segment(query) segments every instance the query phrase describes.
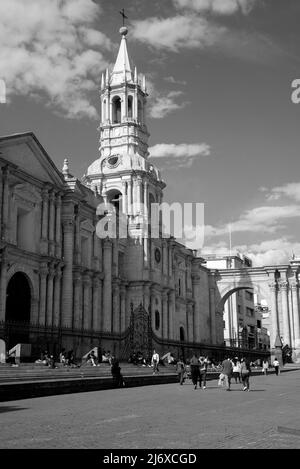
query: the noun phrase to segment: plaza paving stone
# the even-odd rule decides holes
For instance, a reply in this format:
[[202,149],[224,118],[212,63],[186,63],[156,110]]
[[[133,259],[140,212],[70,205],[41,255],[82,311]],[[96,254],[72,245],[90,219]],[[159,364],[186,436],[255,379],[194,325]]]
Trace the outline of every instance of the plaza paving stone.
[[146,449],[191,449],[195,448],[220,449],[300,449],[300,370],[283,373],[281,375],[255,376],[250,378],[251,392],[242,392],[240,384],[232,384],[232,391],[228,392],[217,386],[217,381],[209,381],[206,390],[195,389],[189,381],[183,385],[175,384],[106,390],[76,394],[53,396],[5,402],[0,404],[1,425],[0,448],[36,448],[53,449],[57,448]]

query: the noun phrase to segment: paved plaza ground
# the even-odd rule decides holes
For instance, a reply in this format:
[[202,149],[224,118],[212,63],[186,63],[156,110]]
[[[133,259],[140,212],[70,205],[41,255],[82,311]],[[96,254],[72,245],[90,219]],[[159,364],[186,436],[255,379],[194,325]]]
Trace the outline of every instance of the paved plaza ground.
[[29,448],[55,449],[59,448],[144,449],[160,448],[179,449],[194,449],[198,448],[219,449],[231,448],[250,449],[300,448],[300,371],[290,371],[279,375],[259,376],[251,377],[251,392],[242,392],[239,384],[233,384],[231,393],[217,386],[217,381],[209,381],[206,390],[194,389],[191,383],[180,384],[170,384],[129,388],[19,400],[0,403],[1,423],[0,448],[18,449]]

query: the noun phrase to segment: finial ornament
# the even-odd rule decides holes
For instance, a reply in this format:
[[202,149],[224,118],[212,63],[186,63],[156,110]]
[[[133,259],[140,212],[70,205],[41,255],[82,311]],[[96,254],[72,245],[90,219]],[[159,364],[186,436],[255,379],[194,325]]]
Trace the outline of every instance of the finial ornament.
[[122,14],[123,25],[120,29],[119,31],[122,36],[126,36],[128,32],[128,28],[125,25],[125,18],[128,19],[128,18],[125,14],[124,7],[120,12],[121,16]]
[[67,158],[64,159],[64,164],[62,169],[62,173],[66,176],[70,175],[69,174],[69,162]]

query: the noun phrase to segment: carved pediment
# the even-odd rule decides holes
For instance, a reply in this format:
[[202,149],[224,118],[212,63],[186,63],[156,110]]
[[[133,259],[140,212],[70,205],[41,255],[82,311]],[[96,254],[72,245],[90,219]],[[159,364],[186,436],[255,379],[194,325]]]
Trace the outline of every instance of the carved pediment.
[[13,197],[16,199],[20,199],[35,204],[40,202],[41,200],[41,195],[39,191],[35,189],[32,185],[25,183],[19,183],[21,184],[16,184],[13,189]]
[[62,175],[38,140],[32,132],[22,134],[18,134],[6,137],[0,138],[0,151],[5,159],[17,166],[17,168],[38,180],[61,188],[63,185],[63,179]]

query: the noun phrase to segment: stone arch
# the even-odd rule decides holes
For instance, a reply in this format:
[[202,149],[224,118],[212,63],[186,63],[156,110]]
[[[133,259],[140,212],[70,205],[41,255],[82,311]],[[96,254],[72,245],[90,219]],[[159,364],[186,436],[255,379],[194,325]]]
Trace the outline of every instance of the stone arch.
[[186,341],[185,340],[186,335],[185,332],[185,328],[181,325],[179,328],[179,340],[182,342]]
[[128,112],[128,118],[132,118],[133,116],[133,97],[134,96],[130,95],[128,97],[128,104],[127,102],[128,108],[127,106]]
[[122,210],[122,193],[120,189],[111,187],[106,192],[107,202],[114,206],[115,208],[117,213],[121,212]]
[[37,308],[38,303],[35,299],[35,294],[34,283],[25,268],[18,269],[15,265],[9,273],[6,289],[5,318],[6,325],[8,326],[7,333],[7,343],[8,349],[19,343],[29,343],[30,333],[30,323],[33,322],[33,318],[38,312],[33,310]]
[[252,290],[256,293],[262,294],[269,299],[270,295],[268,288],[261,282],[256,282],[255,280],[252,282],[240,282],[235,286],[231,283],[227,284],[226,286],[222,288],[222,282],[219,286],[219,294],[220,296],[215,310],[221,313],[223,312],[225,303],[229,297],[233,294],[238,291],[245,290]]
[[116,95],[112,98],[112,122],[113,124],[120,123],[121,123],[121,100],[120,96]]
[[33,272],[29,267],[16,263],[18,264],[13,264],[8,271],[7,276],[7,286],[13,275],[19,272],[23,274],[26,278],[28,282],[30,290],[32,302],[33,303],[37,302],[38,298],[38,287],[37,280],[34,273]]

